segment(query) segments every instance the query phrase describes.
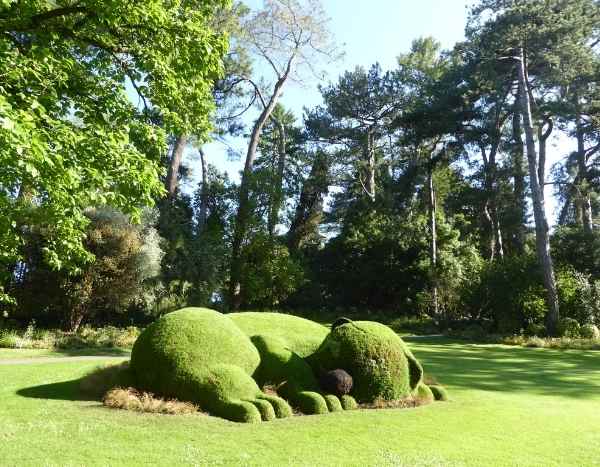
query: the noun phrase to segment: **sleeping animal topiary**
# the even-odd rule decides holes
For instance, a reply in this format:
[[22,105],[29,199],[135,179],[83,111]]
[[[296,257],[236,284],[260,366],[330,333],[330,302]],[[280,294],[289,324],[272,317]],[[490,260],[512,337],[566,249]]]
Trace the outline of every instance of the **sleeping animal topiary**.
[[[330,329],[305,319],[277,313],[235,313],[226,315],[205,308],[186,308],[163,316],[143,331],[133,347],[130,365],[137,388],[163,396],[194,402],[213,415],[239,422],[255,422],[291,416],[293,407],[307,415],[353,409],[360,402],[401,399],[423,391],[423,369],[401,339],[390,329],[378,323],[338,320]],[[330,387],[321,388],[318,377],[333,370],[342,370],[350,379],[349,391],[334,392]],[[272,384],[278,395],[264,393],[260,388]]]

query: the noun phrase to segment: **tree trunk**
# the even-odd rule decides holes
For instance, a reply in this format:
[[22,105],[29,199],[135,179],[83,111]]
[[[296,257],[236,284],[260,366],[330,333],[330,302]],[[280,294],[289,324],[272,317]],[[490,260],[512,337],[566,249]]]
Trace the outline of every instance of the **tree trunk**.
[[518,220],[518,223],[514,239],[517,253],[522,255],[525,250],[527,214],[527,205],[525,197],[525,182],[524,157],[521,122],[521,116],[519,108],[520,94],[517,94],[513,116],[513,152],[512,150],[513,164],[514,190],[516,216]]
[[277,170],[274,182],[273,193],[270,209],[268,223],[268,232],[270,237],[273,238],[275,228],[279,220],[279,214],[283,200],[283,182],[286,159],[286,136],[285,127],[282,122],[277,120],[275,122],[278,128],[278,149]]
[[485,149],[482,145],[481,149],[484,165],[485,178],[484,183],[485,199],[483,211],[486,220],[488,224],[489,234],[489,259],[493,261],[496,255],[500,258],[504,258],[504,249],[500,221],[498,216],[497,203],[496,181],[497,171],[496,158],[500,142],[500,129],[497,129],[496,139],[490,150],[489,158],[485,154]]
[[288,243],[288,248],[292,251],[298,250],[304,243],[312,237],[316,237],[318,233],[318,228],[323,215],[323,199],[329,188],[328,181],[328,163],[325,154],[317,154],[313,162],[310,174],[303,186],[298,205],[297,205],[294,217],[287,235]]
[[367,132],[364,150],[364,158],[367,165],[367,180],[364,188],[368,197],[373,203],[376,198],[376,174],[375,176],[376,167],[373,129],[370,128]]
[[166,188],[168,192],[168,198],[171,199],[175,196],[178,186],[178,177],[184,151],[188,141],[187,137],[184,135],[179,135],[176,139],[173,148],[169,167],[166,182]]
[[428,173],[428,200],[430,239],[430,266],[432,270],[432,299],[433,315],[435,320],[439,320],[439,302],[438,295],[437,272],[437,258],[438,254],[437,245],[437,234],[436,215],[437,207],[435,189],[433,178],[433,152],[431,152],[430,157]]
[[526,67],[523,50],[520,49],[517,62],[521,113],[523,117],[528,163],[536,232],[536,246],[538,258],[542,271],[544,283],[546,290],[548,311],[546,317],[547,332],[551,335],[555,335],[559,318],[559,308],[557,291],[549,240],[549,228],[546,216],[543,192],[544,180],[537,177],[545,172],[538,166],[539,162],[534,139],[534,130],[532,122],[531,107],[526,76]]
[[240,186],[238,211],[236,216],[232,244],[232,253],[230,273],[229,294],[229,307],[234,310],[239,308],[241,304],[241,278],[242,266],[241,249],[246,236],[248,224],[251,213],[251,207],[249,201],[249,191],[250,179],[253,173],[253,166],[258,146],[264,125],[270,117],[281,95],[285,83],[289,75],[292,63],[292,60],[290,60],[285,74],[279,78],[274,88],[273,93],[268,103],[264,108],[253,126],[246,157],[244,169]]
[[200,196],[200,204],[198,216],[198,233],[201,233],[204,229],[206,223],[208,211],[208,182],[207,165],[205,156],[204,151],[200,147],[199,152],[201,162],[202,178],[202,184]]
[[591,201],[588,189],[588,171],[586,157],[584,133],[582,119],[580,102],[578,94],[576,97],[576,127],[577,149],[577,158],[578,172],[577,177],[580,183],[576,187],[577,192],[575,197],[578,201],[578,210],[581,214],[581,219],[580,221],[584,231],[589,234],[593,232],[593,219]]

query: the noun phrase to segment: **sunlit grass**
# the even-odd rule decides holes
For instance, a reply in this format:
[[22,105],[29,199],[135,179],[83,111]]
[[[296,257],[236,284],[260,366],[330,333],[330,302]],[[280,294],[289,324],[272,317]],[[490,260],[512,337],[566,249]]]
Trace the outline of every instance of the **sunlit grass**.
[[288,465],[298,466],[331,465],[458,466],[512,466],[599,465],[600,444],[600,352],[525,348],[496,345],[477,345],[443,339],[407,339],[428,372],[449,388],[451,401],[410,409],[361,410],[318,416],[301,416],[254,425],[237,424],[199,414],[177,415],[145,414],[104,408],[99,401],[88,400],[79,393],[77,380],[96,366],[98,362],[53,363],[0,366],[0,465]]

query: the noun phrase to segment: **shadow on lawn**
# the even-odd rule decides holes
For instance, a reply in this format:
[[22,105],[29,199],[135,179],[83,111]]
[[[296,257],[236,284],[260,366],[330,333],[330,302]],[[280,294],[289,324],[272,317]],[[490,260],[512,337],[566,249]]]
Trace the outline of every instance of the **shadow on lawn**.
[[25,388],[19,390],[15,393],[23,397],[41,399],[63,400],[80,401],[98,401],[98,398],[90,395],[84,394],[80,389],[81,379],[72,380],[47,384]]
[[563,396],[577,398],[600,398],[600,352],[594,351],[544,349],[477,344],[456,341],[441,337],[429,338],[405,338],[417,355],[423,362],[427,371],[439,379],[441,383],[451,386],[490,391],[515,392],[521,391],[545,395]]
[[87,348],[57,348],[53,349],[53,352],[61,354],[61,356],[108,356],[121,357],[119,356],[128,357],[131,353],[131,349],[120,348],[116,347],[91,347]]

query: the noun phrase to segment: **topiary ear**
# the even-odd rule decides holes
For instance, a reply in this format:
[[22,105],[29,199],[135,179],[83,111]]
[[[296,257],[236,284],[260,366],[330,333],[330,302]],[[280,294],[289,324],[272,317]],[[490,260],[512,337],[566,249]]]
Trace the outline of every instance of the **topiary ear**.
[[340,317],[331,325],[331,329],[332,331],[336,328],[340,326],[345,324],[352,323],[352,320],[349,319],[344,317]]

